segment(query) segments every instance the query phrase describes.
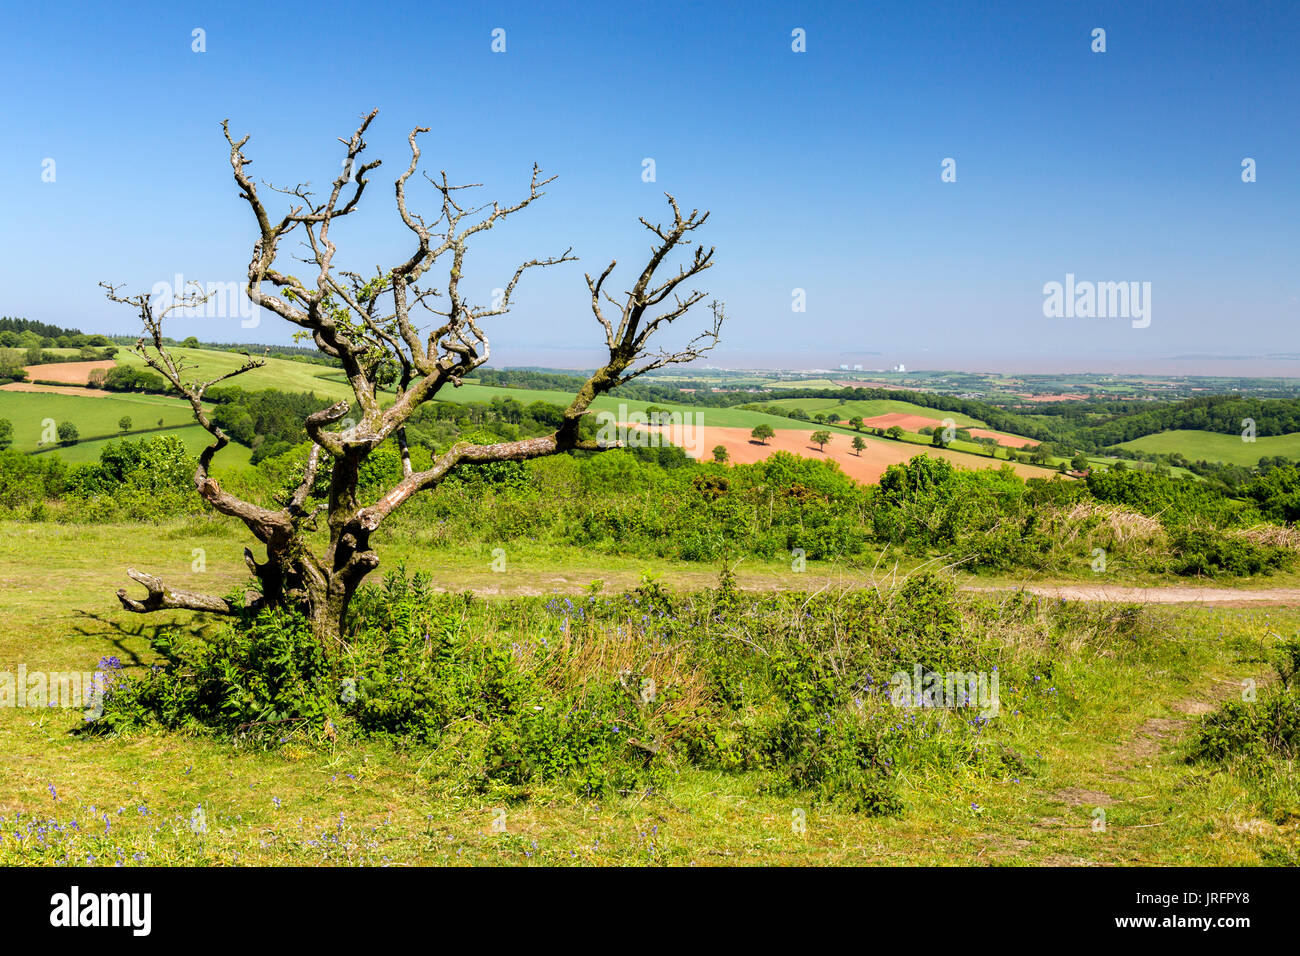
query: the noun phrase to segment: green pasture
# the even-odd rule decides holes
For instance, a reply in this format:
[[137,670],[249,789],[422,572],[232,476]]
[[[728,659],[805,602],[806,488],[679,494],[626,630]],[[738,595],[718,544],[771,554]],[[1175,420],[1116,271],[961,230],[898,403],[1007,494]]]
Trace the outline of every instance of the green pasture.
[[1240,435],[1216,433],[1198,430],[1171,430],[1141,437],[1117,446],[1149,453],[1179,453],[1190,461],[1214,461],[1243,466],[1253,466],[1263,456],[1281,456],[1300,460],[1300,432],[1277,436],[1258,437],[1252,442],[1245,441]]

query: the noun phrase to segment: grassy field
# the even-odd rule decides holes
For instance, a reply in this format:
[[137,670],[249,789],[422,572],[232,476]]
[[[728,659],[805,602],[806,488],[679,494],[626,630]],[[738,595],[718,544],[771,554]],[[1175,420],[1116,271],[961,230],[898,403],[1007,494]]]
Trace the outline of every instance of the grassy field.
[[[103,397],[22,392],[0,391],[0,417],[9,419],[14,427],[13,450],[31,452],[42,446],[41,439],[48,426],[47,420],[53,420],[56,426],[66,421],[75,424],[82,439],[118,437],[118,422],[124,416],[131,416],[133,430],[158,428],[160,419],[164,428],[177,428],[193,425],[193,413],[187,402],[172,397],[131,394],[107,394]],[[59,454],[77,451],[73,449],[60,449]]]
[[1281,456],[1300,459],[1300,433],[1256,438],[1253,442],[1244,441],[1240,435],[1229,435],[1196,430],[1171,430],[1135,439],[1118,446],[1148,453],[1179,453],[1191,461],[1214,461],[1243,466],[1253,466],[1262,456]]
[[[103,447],[109,442],[124,437],[134,440],[169,435],[181,438],[190,454],[196,455],[211,442],[210,434],[194,422],[190,406],[181,400],[163,396],[110,393],[103,397],[0,391],[0,418],[8,418],[14,425],[13,450],[30,453],[42,447],[41,455],[56,455],[70,464],[80,464],[98,460]],[[47,418],[58,424],[69,420],[77,426],[81,440],[70,446],[40,444]],[[214,472],[221,473],[249,467],[250,449],[232,442],[216,457]],[[123,436],[117,423],[124,415],[132,417],[132,430]]]
[[[618,411],[622,405],[630,412],[643,412],[652,405],[694,415],[694,421],[698,424],[710,426],[752,428],[761,423],[769,424],[775,429],[807,429],[813,427],[808,423],[800,423],[780,416],[734,408],[717,408],[634,400],[602,395],[593,402],[592,408],[597,411]],[[442,400],[457,402],[488,402],[497,397],[512,398],[524,404],[539,401],[566,406],[572,399],[572,393],[547,390],[532,390],[467,383],[459,388],[445,388],[437,397]]]
[[[249,391],[271,388],[292,392],[310,392],[331,399],[352,398],[352,392],[346,382],[328,377],[341,375],[340,370],[334,367],[271,357],[265,357],[265,366],[243,374],[225,384],[235,385]],[[195,370],[186,377],[208,380],[239,367],[247,360],[239,353],[175,347],[168,350],[181,362]],[[116,357],[119,364],[140,366],[144,363],[134,352],[123,350]],[[250,347],[250,356],[258,357],[255,347]]]
[[[540,865],[884,864],[1230,865],[1298,862],[1293,780],[1245,777],[1185,763],[1181,747],[1196,715],[1239,688],[1241,679],[1267,677],[1260,654],[1273,633],[1295,633],[1300,611],[1152,610],[1161,634],[1143,668],[1084,653],[1049,676],[1062,704],[1053,720],[1026,722],[1007,710],[995,722],[997,739],[1024,755],[1031,771],[1015,780],[922,773],[900,782],[907,809],[896,819],[866,818],[766,792],[753,775],[682,771],[664,788],[593,803],[559,786],[504,807],[484,796],[448,789],[420,751],[398,752],[382,744],[329,742],[266,751],[182,735],[86,740],[69,735],[79,715],[61,710],[0,709],[0,832],[19,827],[15,819],[58,822],[63,832],[49,841],[0,839],[0,862],[255,864],[435,863]],[[117,655],[130,668],[152,660],[146,638],[159,620],[125,614],[112,596],[126,564],[158,571],[176,585],[215,589],[240,579],[239,539],[224,526],[196,521],[146,528],[5,524],[0,530],[0,670],[91,670],[100,656]],[[497,593],[574,590],[598,576],[611,588],[646,565],[572,554],[523,557],[504,575],[481,570]],[[434,572],[438,580],[459,588],[474,555],[424,554],[410,545],[383,552]],[[776,565],[742,570],[742,584],[780,587],[792,577]],[[674,588],[707,583],[709,569],[659,566]],[[200,805],[206,816],[206,833],[188,825]],[[207,571],[193,571],[195,548],[206,550]],[[806,834],[790,825],[798,811],[806,813]],[[493,832],[492,820],[504,810],[505,832]],[[812,569],[800,587],[820,587]],[[1095,829],[1098,809],[1105,811],[1105,830]]]
[[[179,438],[184,444],[188,453],[195,457],[212,442],[212,436],[200,426],[193,424],[145,432],[135,432],[125,437],[133,440],[146,439],[160,435],[167,435]],[[247,447],[231,441],[215,458],[213,464],[213,474],[219,475],[249,468],[252,451]],[[79,464],[98,460],[104,446],[116,438],[92,441],[82,441],[73,446],[58,449],[47,453],[57,455],[71,464]]]
[[[27,349],[7,347],[0,347],[0,361],[12,365],[26,365]],[[79,357],[81,349],[50,347],[40,349],[44,355],[62,358]]]

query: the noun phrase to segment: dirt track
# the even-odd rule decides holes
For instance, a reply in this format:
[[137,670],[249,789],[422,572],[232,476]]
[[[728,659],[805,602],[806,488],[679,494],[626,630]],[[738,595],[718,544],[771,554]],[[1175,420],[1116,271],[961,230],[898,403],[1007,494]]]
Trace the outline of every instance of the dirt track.
[[968,585],[963,590],[984,592],[1005,591],[1020,589],[1036,595],[1053,599],[1090,602],[1103,602],[1149,604],[1209,604],[1229,606],[1259,605],[1274,606],[1300,606],[1300,588],[1273,588],[1253,590],[1178,586],[1165,586],[1148,588],[1099,585],[1038,586],[1034,585],[995,587]]
[[94,389],[73,385],[61,386],[40,384],[28,382],[13,382],[0,386],[0,390],[17,392],[40,393],[53,393],[67,395],[77,395],[86,397],[101,398],[107,397],[112,393],[99,389]]

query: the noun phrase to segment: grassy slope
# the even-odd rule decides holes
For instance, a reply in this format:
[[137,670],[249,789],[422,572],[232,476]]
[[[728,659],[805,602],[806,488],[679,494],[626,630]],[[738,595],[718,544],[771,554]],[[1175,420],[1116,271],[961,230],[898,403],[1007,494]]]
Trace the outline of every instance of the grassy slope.
[[[312,392],[322,397],[334,399],[349,398],[352,393],[346,382],[331,380],[325,376],[340,376],[339,368],[269,357],[263,359],[265,366],[243,374],[223,384],[233,385],[249,390],[272,388],[293,392]],[[170,350],[179,361],[195,369],[192,377],[206,379],[234,370],[246,361],[243,355],[237,353],[195,349],[175,348]],[[142,365],[142,360],[134,352],[119,352],[117,359],[119,364]],[[257,357],[255,347],[250,347],[250,355]]]
[[1181,453],[1190,461],[1206,460],[1245,466],[1253,465],[1263,456],[1281,456],[1300,459],[1300,433],[1256,438],[1255,442],[1246,442],[1238,435],[1221,434],[1196,430],[1170,430],[1130,441],[1118,446],[1150,453]]
[[[194,455],[209,443],[207,433],[195,423],[189,405],[181,399],[168,396],[113,393],[102,397],[0,391],[0,418],[7,418],[14,424],[14,450],[26,452],[37,450],[46,419],[76,423],[83,440],[73,446],[50,451],[72,464],[96,460],[105,442],[119,435],[117,423],[124,414],[132,417],[132,438],[174,433]],[[335,368],[268,357],[266,366],[233,379],[231,383],[250,390],[264,388],[309,392],[335,400],[352,395],[346,383],[328,380],[322,376],[339,374]],[[205,350],[175,348],[172,353],[187,367],[187,378],[210,379],[236,368],[245,360],[240,354]],[[232,442],[216,459],[216,471],[240,469],[249,465],[250,449]],[[117,354],[119,364],[143,366],[141,358],[125,349]],[[165,429],[156,429],[159,418]],[[107,436],[100,440],[88,440],[97,436]]]
[[[1177,759],[1177,741],[1192,713],[1265,668],[1255,659],[1267,632],[1292,633],[1300,626],[1297,610],[1243,611],[1188,608],[1162,611],[1164,639],[1153,643],[1149,668],[1120,664],[1103,657],[1078,658],[1049,676],[1062,701],[1056,717],[1026,724],[1006,706],[989,733],[1025,756],[1033,772],[1015,780],[919,774],[900,783],[908,809],[900,819],[868,819],[762,790],[756,777],[689,770],[671,778],[665,790],[592,804],[559,787],[507,807],[507,833],[490,833],[497,803],[489,797],[446,790],[419,751],[401,755],[378,743],[343,743],[269,753],[181,735],[83,742],[68,735],[79,716],[58,710],[0,709],[0,750],[14,758],[0,763],[0,828],[8,829],[17,810],[83,826],[70,842],[69,863],[204,863],[687,864],[1147,864],[1239,865],[1296,860],[1296,824],[1268,813],[1267,787],[1284,792],[1295,782],[1275,781],[1248,790],[1237,777],[1190,766]],[[242,578],[241,540],[209,523],[140,528],[6,524],[0,534],[0,670],[84,670],[109,653],[136,667],[152,659],[144,637],[160,619],[127,615],[112,597],[127,564],[160,572],[172,583],[211,590]],[[579,556],[567,566],[551,555],[539,574],[576,578],[604,569]],[[0,840],[0,863],[36,862],[36,841]],[[440,574],[456,557],[425,554],[410,565]],[[201,803],[207,814],[208,833],[199,837],[187,826],[191,812]],[[523,566],[494,578],[508,591],[529,580]],[[208,572],[193,571],[193,548],[205,548]],[[806,836],[790,827],[796,808],[807,812]],[[1106,810],[1106,830],[1091,828],[1098,805]],[[812,571],[797,584],[814,590],[820,582]]]
[[193,424],[193,415],[188,403],[176,398],[147,395],[111,395],[100,397],[46,393],[0,391],[0,417],[9,419],[14,425],[14,450],[29,452],[37,448],[46,427],[45,419],[53,419],[58,424],[69,421],[75,424],[82,438],[118,436],[118,421],[123,415],[131,416],[133,429],[155,428],[160,418],[165,427],[179,427]]
[[[178,437],[184,444],[188,453],[197,457],[202,450],[212,443],[212,436],[199,425],[193,424],[157,431],[134,433],[124,436],[133,440],[150,438],[160,434]],[[217,475],[250,467],[251,449],[232,441],[214,458],[213,471]],[[83,442],[67,448],[59,448],[56,453],[68,463],[77,464],[99,460],[101,450],[112,438],[97,441]]]
[[[195,423],[188,403],[165,396],[114,394],[103,397],[0,391],[0,418],[8,418],[14,425],[13,450],[30,453],[38,448],[46,419],[53,419],[56,424],[71,420],[77,427],[82,440],[71,446],[57,446],[40,454],[58,456],[68,463],[78,464],[97,460],[104,445],[117,438],[146,439],[161,435],[171,435],[181,438],[190,453],[196,455],[211,441],[208,433]],[[228,471],[248,466],[251,452],[248,448],[231,442],[216,459],[215,472]],[[123,415],[132,417],[132,431],[123,436],[118,430],[118,422]],[[162,428],[156,427],[159,419],[165,424]]]

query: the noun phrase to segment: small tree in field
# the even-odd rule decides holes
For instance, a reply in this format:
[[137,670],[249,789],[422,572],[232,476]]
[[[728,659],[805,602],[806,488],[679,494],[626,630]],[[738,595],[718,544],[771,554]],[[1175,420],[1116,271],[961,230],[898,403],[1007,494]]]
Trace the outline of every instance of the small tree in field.
[[[355,398],[307,416],[304,423],[311,445],[299,483],[272,509],[227,493],[209,474],[213,458],[230,441],[203,404],[207,388],[264,364],[254,358],[206,382],[195,380],[164,344],[163,321],[170,310],[196,308],[209,297],[186,293],[158,311],[147,295],[121,296],[116,287],[105,285],[109,298],[137,310],[145,330],[135,349],[190,404],[196,421],[214,437],[200,456],[194,479],[199,494],[216,512],[239,519],[266,550],[262,562],[246,547],[244,557],[259,586],[251,607],[294,607],[304,612],[326,654],[335,655],[341,647],[349,603],[362,580],[380,564],[370,538],[392,513],[420,492],[433,488],[463,465],[526,460],[577,449],[598,451],[610,446],[580,438],[580,424],[595,398],[651,370],[696,359],[717,344],[724,311],[713,301],[711,324],[678,351],[651,350],[651,338],[706,298],[701,290],[684,291],[683,283],[712,266],[713,250],[692,243],[691,235],[709,216],[696,210],[685,215],[670,195],[671,220],[659,225],[640,219],[653,238],[648,259],[619,299],[605,289],[617,262],[586,278],[590,308],[603,333],[607,357],[578,390],[553,434],[493,444],[456,443],[420,472],[413,469],[404,426],[418,407],[449,386],[455,387],[490,358],[485,321],[508,312],[525,271],[575,260],[570,251],[521,263],[488,308],[471,301],[461,287],[469,240],[536,202],[549,182],[535,165],[526,196],[510,205],[491,203],[471,207],[444,173],[425,177],[435,189],[437,218],[428,220],[408,207],[407,187],[420,163],[419,127],[409,134],[410,160],[395,180],[395,209],[412,245],[409,256],[368,276],[338,268],[333,224],[355,211],[380,160],[362,162],[363,136],[377,113],[373,111],[344,143],[343,170],[320,200],[303,185],[277,190],[289,197],[287,211],[273,215],[247,171],[246,137],[236,140],[223,122],[234,179],[257,224],[246,291],[253,303],[293,325],[323,353],[339,362]],[[224,598],[173,589],[154,576],[129,569],[126,573],[148,591],[143,601],[117,591],[123,607],[136,613],[178,608],[232,615],[239,610]],[[396,441],[403,475],[372,504],[362,505],[359,491],[361,468],[371,454],[386,441]],[[282,241],[291,235],[303,241],[305,253],[279,268]],[[695,246],[685,262],[664,278],[657,275],[675,250]],[[446,271],[437,287],[426,281],[435,265]],[[317,544],[318,521],[323,522],[324,546]],[[380,390],[390,381],[394,390],[390,400]],[[305,261],[310,274],[296,275]]]
[[860,456],[861,452],[866,446],[865,440],[859,435],[854,437],[851,444],[856,454]]
[[831,432],[824,430],[814,431],[810,437],[811,441],[819,446],[819,451],[824,451],[824,447],[831,439]]
[[124,434],[130,431],[132,426],[132,417],[125,415],[120,418],[118,423],[119,431]]
[[770,424],[762,423],[753,428],[751,432],[751,438],[761,443],[766,444],[775,434],[774,430]]
[[863,427],[864,421],[862,417],[858,416],[853,416],[848,421],[849,425],[855,430],[859,430]]
[[718,463],[726,463],[729,459],[729,453],[724,445],[718,444],[712,451],[713,460]]
[[60,445],[69,446],[76,444],[79,439],[79,432],[77,427],[73,422],[64,421],[57,426],[57,435]]

